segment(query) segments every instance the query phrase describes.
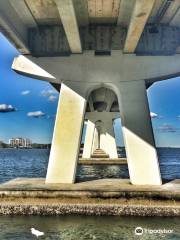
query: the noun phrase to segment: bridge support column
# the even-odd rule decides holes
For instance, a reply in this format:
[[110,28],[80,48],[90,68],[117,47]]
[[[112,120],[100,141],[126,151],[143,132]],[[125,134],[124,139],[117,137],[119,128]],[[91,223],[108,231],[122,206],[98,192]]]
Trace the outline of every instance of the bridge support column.
[[161,179],[158,160],[157,154],[155,146],[153,134],[148,103],[145,85],[144,81],[139,81],[123,82],[119,83],[119,104],[121,112],[121,116],[123,133],[127,156],[128,165],[131,183],[138,185],[161,185]]
[[81,136],[82,129],[83,125],[86,102],[84,98],[79,95],[68,87],[62,83],[61,87],[60,96],[58,105],[57,112],[52,143],[46,179],[46,183],[73,183],[75,179],[76,170]]
[[88,120],[87,123],[86,133],[85,138],[83,152],[82,157],[85,158],[90,158],[91,156],[93,145],[93,141],[95,128],[95,124],[92,121]]
[[104,150],[106,154],[107,152],[107,140],[106,133],[107,132],[104,131],[100,132],[100,149]]
[[112,158],[118,158],[117,149],[115,138],[115,136],[113,126],[113,120],[111,121],[106,121],[104,122],[105,126],[106,136],[106,148],[105,150],[108,155],[109,153],[109,157]]
[[96,149],[100,147],[99,144],[99,140],[98,131],[96,127],[95,126],[93,138],[92,152],[90,153],[93,153]]

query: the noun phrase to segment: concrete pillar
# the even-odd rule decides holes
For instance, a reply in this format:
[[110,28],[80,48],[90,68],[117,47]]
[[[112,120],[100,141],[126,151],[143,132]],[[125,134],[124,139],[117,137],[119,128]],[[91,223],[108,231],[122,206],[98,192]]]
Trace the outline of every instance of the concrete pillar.
[[81,135],[83,125],[86,102],[84,98],[79,95],[68,87],[62,83],[57,111],[57,112],[51,149],[48,168],[47,170],[46,183],[74,183],[76,171],[77,162],[78,158]]
[[112,158],[118,158],[117,149],[115,138],[115,136],[113,126],[113,120],[109,121],[104,121],[105,126],[106,138],[106,148],[105,150],[108,155],[109,153],[109,157]]
[[90,158],[91,156],[93,146],[93,142],[94,136],[95,125],[92,121],[88,120],[87,122],[86,133],[85,138],[83,151],[82,158]]
[[98,131],[96,127],[94,130],[93,142],[92,149],[91,153],[93,153],[98,147],[99,149],[99,140]]
[[157,154],[155,146],[153,134],[148,103],[145,85],[144,80],[139,80],[141,81],[121,82],[119,84],[119,104],[121,112],[122,127],[127,156],[128,165],[131,183],[139,185],[161,185],[161,179],[159,167]]
[[106,152],[104,153],[107,153],[107,140],[106,133],[107,132],[104,131],[100,132],[100,149],[102,149]]

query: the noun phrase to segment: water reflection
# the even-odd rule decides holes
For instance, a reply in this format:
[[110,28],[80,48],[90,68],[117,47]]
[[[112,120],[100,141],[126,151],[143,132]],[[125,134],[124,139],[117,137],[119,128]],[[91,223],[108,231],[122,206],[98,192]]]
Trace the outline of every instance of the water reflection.
[[114,165],[83,165],[85,166],[80,165],[78,168],[76,179],[78,181],[91,180],[105,178],[129,178],[128,170],[127,165],[120,165],[122,166]]
[[[19,177],[45,177],[46,175],[47,168],[49,156],[49,150],[43,149],[32,149],[28,150],[22,149],[0,149],[0,183]],[[129,178],[128,170],[127,165],[94,165],[79,165],[77,172],[77,181],[84,181],[97,179],[104,178]],[[158,153],[160,162],[160,169],[163,179],[171,180],[172,179],[180,178],[180,149],[172,148],[173,149],[166,148],[158,149]]]

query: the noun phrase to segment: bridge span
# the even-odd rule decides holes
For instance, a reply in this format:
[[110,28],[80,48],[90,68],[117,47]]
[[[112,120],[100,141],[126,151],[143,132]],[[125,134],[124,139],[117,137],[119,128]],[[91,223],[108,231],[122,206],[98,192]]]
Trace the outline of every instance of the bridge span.
[[180,76],[180,0],[174,0],[5,0],[0,0],[0,28],[2,32],[19,50],[20,54],[13,62],[12,69],[18,73],[35,79],[39,79],[50,82],[60,93],[59,101],[46,180],[46,183],[74,183],[84,118],[87,120],[87,126],[83,156],[88,159],[98,148],[111,158],[117,158],[117,150],[113,128],[113,120],[121,116],[124,140],[127,154],[127,160],[131,183],[137,185],[161,185],[161,177],[152,128],[146,90],[153,82]]

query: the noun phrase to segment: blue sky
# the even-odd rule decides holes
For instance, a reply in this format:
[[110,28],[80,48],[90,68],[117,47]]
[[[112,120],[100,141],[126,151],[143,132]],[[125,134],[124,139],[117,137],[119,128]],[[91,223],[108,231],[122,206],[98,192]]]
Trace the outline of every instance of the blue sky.
[[[47,143],[51,142],[53,129],[54,125],[54,119],[56,111],[57,106],[58,94],[56,90],[53,89],[49,83],[41,81],[37,81],[20,75],[11,70],[11,65],[14,57],[18,55],[17,50],[7,41],[3,35],[0,35],[0,44],[1,48],[0,55],[0,107],[3,104],[11,105],[18,110],[4,113],[0,112],[0,140],[7,142],[9,138],[16,137],[26,137],[31,139],[35,142],[40,143]],[[32,116],[39,115],[43,115],[38,118]]]
[[148,91],[148,98],[149,102],[150,110],[159,116],[152,118],[153,129],[155,137],[156,145],[159,146],[180,147],[180,78],[171,79],[155,83]]
[[[9,138],[16,137],[26,137],[32,139],[33,142],[42,143],[51,143],[57,105],[59,95],[58,94],[49,83],[35,80],[17,74],[11,70],[11,65],[14,57],[18,55],[17,50],[6,40],[4,36],[0,34],[0,44],[1,48],[0,55],[0,140],[7,142]],[[148,98],[151,112],[155,113],[152,119],[153,129],[157,146],[180,147],[180,78],[176,78],[156,83],[148,89]],[[118,144],[122,145],[123,144],[120,121],[116,120],[115,128]],[[6,112],[2,111],[5,108]]]

